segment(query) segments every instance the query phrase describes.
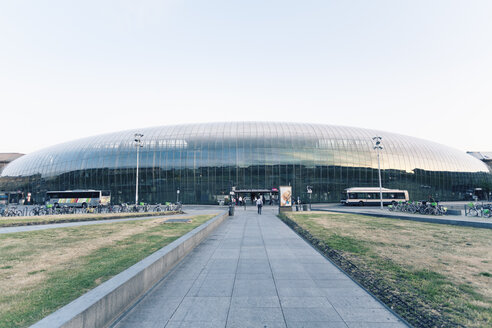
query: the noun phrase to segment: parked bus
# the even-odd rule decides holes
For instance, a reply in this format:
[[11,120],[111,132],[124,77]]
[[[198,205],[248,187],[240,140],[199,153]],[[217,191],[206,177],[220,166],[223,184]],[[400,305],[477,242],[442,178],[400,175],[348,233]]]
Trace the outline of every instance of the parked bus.
[[47,197],[47,204],[50,204],[56,207],[61,206],[81,207],[85,208],[90,207],[95,207],[99,205],[105,206],[109,205],[111,200],[111,196],[110,191],[92,190],[75,190],[73,191],[50,191],[46,193]]
[[25,200],[24,195],[24,193],[20,191],[0,191],[0,205],[7,205],[12,204],[19,205],[23,205]]
[[[360,206],[371,205],[380,205],[380,192],[379,187],[353,187],[345,189],[342,195],[341,203],[348,205],[356,205]],[[408,201],[409,199],[408,190],[402,190],[382,188],[382,192],[383,204],[390,204],[395,203],[399,201]]]

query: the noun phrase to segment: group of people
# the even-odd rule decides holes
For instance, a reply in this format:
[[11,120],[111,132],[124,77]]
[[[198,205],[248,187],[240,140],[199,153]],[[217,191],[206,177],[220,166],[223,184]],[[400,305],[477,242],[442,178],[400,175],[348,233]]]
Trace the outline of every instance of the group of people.
[[[258,214],[261,214],[263,205],[264,203],[264,197],[261,195],[258,196],[260,197],[255,197],[253,201],[253,205],[254,204],[257,206],[258,210]],[[241,196],[239,196],[237,205],[243,206],[246,211],[246,200]],[[234,198],[233,201],[235,201]]]

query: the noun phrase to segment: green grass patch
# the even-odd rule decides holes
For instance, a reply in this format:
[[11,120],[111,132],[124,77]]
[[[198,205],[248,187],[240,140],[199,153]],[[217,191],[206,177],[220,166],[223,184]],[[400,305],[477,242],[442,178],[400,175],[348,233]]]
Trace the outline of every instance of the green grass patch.
[[395,308],[397,312],[413,324],[412,313],[414,309],[432,319],[437,319],[446,326],[487,327],[492,326],[492,285],[490,280],[492,269],[490,262],[492,243],[492,235],[489,229],[470,228],[373,217],[351,214],[319,213],[288,213],[287,216],[313,237],[340,254],[364,272],[357,277],[360,283],[369,289],[374,288],[371,282],[380,279],[393,295],[397,295],[406,301],[409,307]]
[[[134,264],[212,218],[215,215],[201,215],[192,217],[192,223],[184,223],[162,224],[162,220],[156,219],[47,230],[11,234],[0,236],[0,263],[9,265],[1,266],[9,270],[0,271],[0,286],[14,283],[13,278],[18,277],[29,282],[18,286],[15,292],[9,292],[5,289],[0,295],[0,327],[27,327]],[[56,254],[65,255],[66,259],[36,270],[25,270],[30,267],[29,262],[38,258],[51,260],[56,259]],[[100,244],[100,246],[78,254],[82,246]],[[34,266],[43,267],[43,263],[34,263]],[[63,253],[65,248],[70,257]]]

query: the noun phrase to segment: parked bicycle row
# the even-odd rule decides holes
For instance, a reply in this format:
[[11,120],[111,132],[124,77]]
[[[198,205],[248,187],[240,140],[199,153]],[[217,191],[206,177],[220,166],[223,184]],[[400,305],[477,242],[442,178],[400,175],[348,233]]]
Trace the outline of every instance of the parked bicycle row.
[[471,202],[466,205],[465,206],[465,216],[471,216],[484,217],[488,218],[492,217],[492,204],[483,204],[485,203],[480,204]]
[[51,204],[45,205],[23,206],[9,206],[0,208],[0,216],[6,217],[21,216],[37,216],[50,215],[73,214],[100,213],[133,213],[181,211],[182,207],[181,203],[172,204],[172,203],[149,205],[151,204],[143,204],[137,205],[124,203],[119,205],[114,205],[91,207],[77,207],[64,205],[60,206],[56,206]]
[[403,201],[387,206],[390,211],[406,212],[414,214],[415,213],[430,215],[445,215],[447,211],[447,208],[441,205],[437,202],[421,201]]

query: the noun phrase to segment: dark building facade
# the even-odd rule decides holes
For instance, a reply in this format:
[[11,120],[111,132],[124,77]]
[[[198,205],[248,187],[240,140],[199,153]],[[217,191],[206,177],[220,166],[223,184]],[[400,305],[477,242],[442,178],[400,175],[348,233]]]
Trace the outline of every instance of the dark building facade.
[[460,200],[468,189],[491,185],[492,177],[488,168],[483,162],[465,153],[452,148],[417,138],[367,129],[316,124],[260,122],[232,122],[165,126],[126,131],[91,137],[56,145],[24,156],[10,163],[4,170],[0,178],[0,190],[20,190],[32,193],[36,201],[42,202],[47,190],[96,189],[111,190],[113,202],[133,202],[135,197],[136,151],[134,133],[143,133],[143,146],[140,150],[139,199],[145,202],[156,203],[176,200],[176,190],[180,190],[180,200],[186,203],[214,204],[234,187],[243,190],[271,190],[281,185],[292,185],[294,197],[307,200],[306,186],[312,186],[312,202],[339,202],[342,190],[349,187],[378,186],[377,157],[372,138],[376,136],[382,137],[381,163],[383,187],[408,189],[411,199],[427,199],[429,195],[442,200]]

